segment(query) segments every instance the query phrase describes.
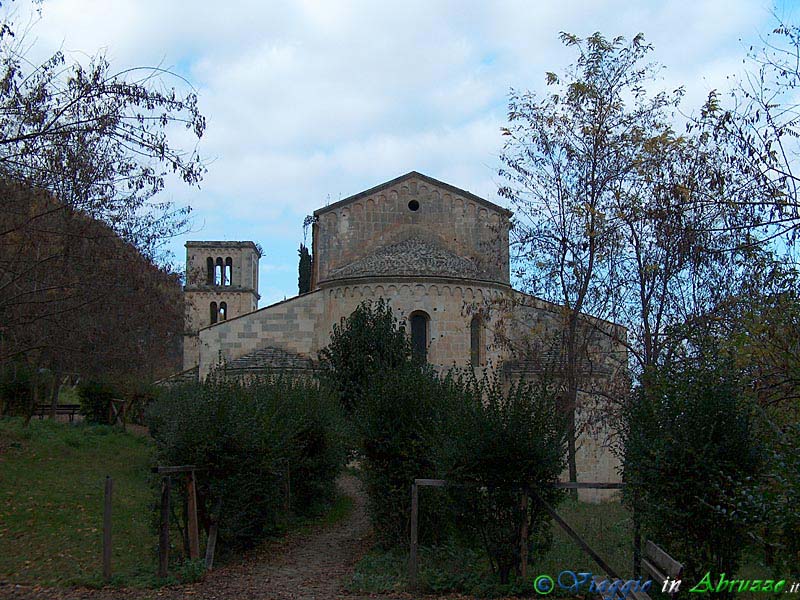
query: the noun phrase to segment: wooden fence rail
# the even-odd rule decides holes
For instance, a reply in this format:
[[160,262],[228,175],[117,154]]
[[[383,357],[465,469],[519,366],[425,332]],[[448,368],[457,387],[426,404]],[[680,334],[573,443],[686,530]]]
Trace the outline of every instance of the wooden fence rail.
[[112,502],[113,480],[110,476],[106,476],[104,494],[103,529],[103,579],[107,582],[111,579],[112,571],[111,559],[112,557]]
[[[449,482],[447,480],[418,478],[414,480],[411,489],[411,519],[409,568],[409,581],[412,588],[417,587],[418,573],[418,534],[419,512],[419,487],[478,487],[478,484]],[[587,552],[608,575],[614,578],[618,578],[606,563],[552,508],[531,489],[520,487],[519,489],[522,494],[521,503],[522,510],[527,510],[529,496],[533,497],[579,545],[583,550]],[[623,484],[611,482],[555,482],[552,487],[564,489],[622,489]],[[527,544],[523,544],[523,539],[527,537],[527,528],[523,527],[520,544],[521,555],[522,559],[520,566],[523,577],[526,573],[527,553]]]
[[[167,576],[169,560],[169,546],[171,475],[185,474],[186,478],[187,500],[187,522],[190,559],[195,560],[200,559],[200,544],[197,508],[197,484],[196,473],[206,468],[193,465],[181,465],[179,466],[158,466],[153,468],[152,472],[162,475],[161,518],[159,533],[159,554],[158,577],[162,578]],[[220,499],[215,510],[216,516],[209,532],[205,557],[205,564],[209,570],[212,566],[217,537],[219,514],[221,503]]]

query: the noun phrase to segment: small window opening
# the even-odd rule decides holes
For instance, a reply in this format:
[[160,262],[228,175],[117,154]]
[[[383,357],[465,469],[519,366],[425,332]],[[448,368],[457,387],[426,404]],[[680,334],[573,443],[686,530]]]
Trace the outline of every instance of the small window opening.
[[215,265],[215,279],[214,284],[218,286],[223,285],[224,271],[224,266],[222,258],[217,258]]
[[226,302],[221,302],[219,306],[219,312],[220,320],[227,320],[227,306]]
[[214,285],[214,275],[215,277],[214,268],[214,262],[213,258],[209,257],[207,259],[207,285]]
[[412,211],[417,211],[420,207],[420,203],[416,200],[411,200],[408,204],[408,208]]
[[410,320],[412,348],[414,355],[419,361],[427,361],[428,333],[429,316],[423,312],[416,312],[411,315]]
[[225,285],[230,286],[232,285],[232,258],[228,257],[225,261]]
[[470,338],[471,360],[471,366],[474,368],[481,366],[483,357],[482,356],[482,325],[480,317],[474,316],[471,321],[470,326]]
[[217,323],[219,314],[217,304],[216,302],[211,302],[210,307],[210,323],[213,324]]

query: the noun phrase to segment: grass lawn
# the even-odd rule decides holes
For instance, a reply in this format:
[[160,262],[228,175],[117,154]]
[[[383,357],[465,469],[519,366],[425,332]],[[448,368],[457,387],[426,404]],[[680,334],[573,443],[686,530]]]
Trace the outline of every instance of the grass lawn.
[[[471,550],[455,547],[421,548],[419,559],[419,579],[422,589],[431,592],[465,592],[480,596],[515,594],[531,587],[532,579],[541,574],[547,574],[556,579],[562,570],[602,573],[599,568],[555,522],[552,527],[553,543],[550,550],[529,566],[529,585],[512,584],[501,587],[491,575],[488,561],[480,550]],[[597,551],[623,579],[632,575],[632,522],[629,514],[618,501],[599,504],[582,503],[567,499],[557,508],[558,512],[593,549]],[[408,550],[403,548],[386,551],[375,549],[368,553],[357,566],[349,586],[351,591],[372,593],[404,590],[407,585],[407,570]],[[557,589],[553,595],[570,595]]]
[[[565,570],[605,575],[597,564],[557,524],[552,523],[553,544],[549,551],[529,565],[527,582],[515,582],[503,587],[491,572],[489,563],[481,549],[466,549],[453,546],[434,548],[420,548],[418,561],[420,589],[432,593],[458,592],[480,597],[523,595],[530,597],[539,597],[533,591],[532,584],[537,575],[545,574],[557,581],[559,574]],[[618,501],[595,504],[582,503],[566,499],[556,509],[559,514],[609,565],[624,580],[633,579],[633,536],[631,515]],[[358,564],[348,585],[349,590],[360,593],[376,593],[407,590],[408,548],[385,550],[374,548]],[[750,548],[744,552],[740,569],[735,578],[758,579],[770,577],[771,569],[763,562],[763,554]],[[575,597],[568,592],[557,587],[549,597]],[[657,589],[651,589],[650,594],[652,598],[669,598]],[[681,592],[688,590],[696,581],[682,587]],[[743,598],[756,597],[752,594],[737,594]]]
[[0,419],[0,581],[25,584],[62,585],[100,583],[102,570],[102,523],[104,482],[107,474],[114,479],[112,524],[113,538],[112,565],[115,583],[142,584],[152,578],[155,567],[155,535],[150,527],[152,497],[148,482],[152,444],[148,439],[104,426],[73,425],[34,419],[26,429],[20,419]]
[[[0,419],[0,582],[54,586],[84,585],[93,587],[102,585],[102,520],[105,476],[110,475],[114,481],[112,521],[112,585],[131,587],[148,587],[196,579],[203,572],[196,563],[172,564],[168,580],[156,580],[157,535],[151,527],[153,494],[150,484],[150,469],[154,446],[150,439],[106,426],[91,426],[33,419],[27,429],[20,418]],[[287,522],[287,532],[307,530],[314,526],[329,526],[346,518],[353,508],[353,500],[340,494],[331,507],[317,517]],[[219,564],[239,558],[221,548],[215,562]],[[180,544],[177,532],[173,529],[172,544]]]

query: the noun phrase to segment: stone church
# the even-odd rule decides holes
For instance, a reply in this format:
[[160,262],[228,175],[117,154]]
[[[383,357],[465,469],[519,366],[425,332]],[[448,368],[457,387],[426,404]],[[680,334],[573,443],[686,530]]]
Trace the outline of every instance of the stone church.
[[[560,307],[515,290],[510,286],[509,239],[512,212],[464,190],[414,171],[314,211],[312,230],[312,279],[310,292],[258,309],[258,262],[262,251],[254,242],[187,242],[186,311],[183,376],[203,378],[223,361],[228,375],[246,375],[278,369],[299,373],[313,371],[318,351],[328,344],[332,325],[347,317],[365,299],[385,297],[398,316],[406,321],[415,349],[440,368],[500,369],[504,377],[535,376],[557,363],[557,353],[547,341],[556,338],[563,318]],[[589,406],[623,376],[627,359],[624,328],[586,316],[594,333],[585,355],[583,405]],[[588,417],[590,410],[583,407],[578,419],[583,425],[577,456],[579,481],[618,481],[617,460],[608,448],[608,428]],[[584,499],[597,499],[603,492],[581,490]]]

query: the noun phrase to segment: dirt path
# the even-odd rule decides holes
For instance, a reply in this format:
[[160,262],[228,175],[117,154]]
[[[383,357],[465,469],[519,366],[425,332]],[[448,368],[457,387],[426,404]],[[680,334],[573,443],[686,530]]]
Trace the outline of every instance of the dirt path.
[[156,590],[40,590],[29,588],[0,587],[0,598],[96,599],[161,599],[168,600],[184,598],[219,600],[315,600],[339,598],[343,596],[343,578],[351,572],[354,565],[369,546],[369,523],[366,515],[365,498],[358,479],[346,474],[338,482],[341,491],[354,499],[353,510],[344,521],[328,527],[319,527],[307,532],[291,535],[281,542],[269,545],[247,557],[242,563],[212,571],[200,583]]

